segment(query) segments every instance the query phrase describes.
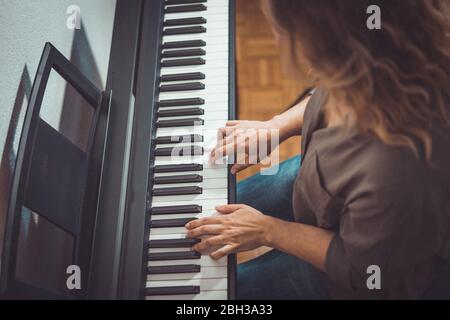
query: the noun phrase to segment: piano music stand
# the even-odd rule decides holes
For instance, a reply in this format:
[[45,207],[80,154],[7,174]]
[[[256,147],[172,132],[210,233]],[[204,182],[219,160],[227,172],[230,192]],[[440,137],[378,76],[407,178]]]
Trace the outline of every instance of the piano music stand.
[[[106,119],[110,103],[110,94],[100,90],[93,84],[50,43],[46,43],[38,67],[26,113],[17,156],[5,226],[5,236],[3,246],[0,285],[0,292],[3,298],[64,299],[83,298],[87,290],[89,265],[97,199],[97,187],[99,180],[103,146],[106,129]],[[18,276],[17,270],[21,224],[24,209],[38,216],[39,220],[73,240],[72,244],[71,265],[78,265],[81,270],[81,290],[60,289],[66,283],[57,283],[58,289],[36,285],[36,281],[29,281]],[[81,150],[60,133],[40,118],[41,107],[50,74],[53,69],[76,90],[94,110],[90,129],[88,146],[86,151]],[[57,274],[46,274],[52,282],[62,279],[51,279]],[[58,270],[67,277],[65,270]],[[52,270],[52,266],[48,265],[48,270]]]

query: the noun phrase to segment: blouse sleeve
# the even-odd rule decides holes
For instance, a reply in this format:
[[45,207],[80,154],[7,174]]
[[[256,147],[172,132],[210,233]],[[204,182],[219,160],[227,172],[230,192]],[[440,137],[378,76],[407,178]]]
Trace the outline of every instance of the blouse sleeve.
[[427,216],[428,222],[424,219],[423,208],[423,196],[419,186],[400,183],[377,188],[368,185],[360,189],[354,200],[348,203],[342,218],[339,231],[332,240],[327,253],[326,264],[326,270],[332,281],[350,290],[368,290],[367,281],[372,273],[370,266],[375,266],[379,267],[381,279],[381,291],[387,290],[396,283],[403,273],[408,271],[412,264],[422,260],[432,251],[433,240],[422,241],[425,237],[429,239],[433,230],[424,226],[425,222],[430,224],[431,229],[433,224]]

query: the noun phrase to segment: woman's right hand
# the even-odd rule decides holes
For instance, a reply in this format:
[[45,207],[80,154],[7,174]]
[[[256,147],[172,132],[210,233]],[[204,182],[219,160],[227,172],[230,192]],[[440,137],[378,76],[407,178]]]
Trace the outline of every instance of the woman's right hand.
[[219,128],[217,145],[212,151],[210,157],[212,163],[218,161],[227,156],[235,156],[235,162],[231,168],[231,173],[234,174],[260,162],[269,156],[278,145],[281,139],[280,134],[281,128],[275,120],[262,121],[235,120],[227,122],[225,128]]

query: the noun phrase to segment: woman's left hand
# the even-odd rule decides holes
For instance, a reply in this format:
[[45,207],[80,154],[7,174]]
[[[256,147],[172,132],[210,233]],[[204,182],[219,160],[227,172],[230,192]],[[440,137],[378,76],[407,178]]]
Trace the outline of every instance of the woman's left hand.
[[201,242],[192,247],[194,251],[203,252],[219,247],[220,248],[214,251],[209,255],[214,259],[219,259],[229,254],[244,251],[251,250],[264,245],[268,245],[272,224],[272,218],[263,214],[255,209],[245,205],[233,204],[216,207],[216,209],[221,215],[212,216],[195,220],[186,224],[188,238],[202,238]]

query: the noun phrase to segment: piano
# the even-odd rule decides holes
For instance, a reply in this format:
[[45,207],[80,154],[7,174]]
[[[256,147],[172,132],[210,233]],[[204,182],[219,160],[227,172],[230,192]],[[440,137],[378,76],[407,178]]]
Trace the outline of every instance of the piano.
[[[234,254],[217,261],[189,249],[198,239],[186,239],[184,225],[190,220],[215,214],[214,205],[235,202],[235,179],[229,172],[229,164],[209,164],[208,155],[215,144],[218,129],[235,116],[234,0],[117,0],[106,90],[101,91],[50,43],[45,44],[28,105],[18,151],[6,223],[0,282],[1,298],[54,299],[205,299],[222,300],[235,298],[236,260]],[[79,148],[39,116],[49,77],[55,71],[83,97],[93,114],[85,150]]]

